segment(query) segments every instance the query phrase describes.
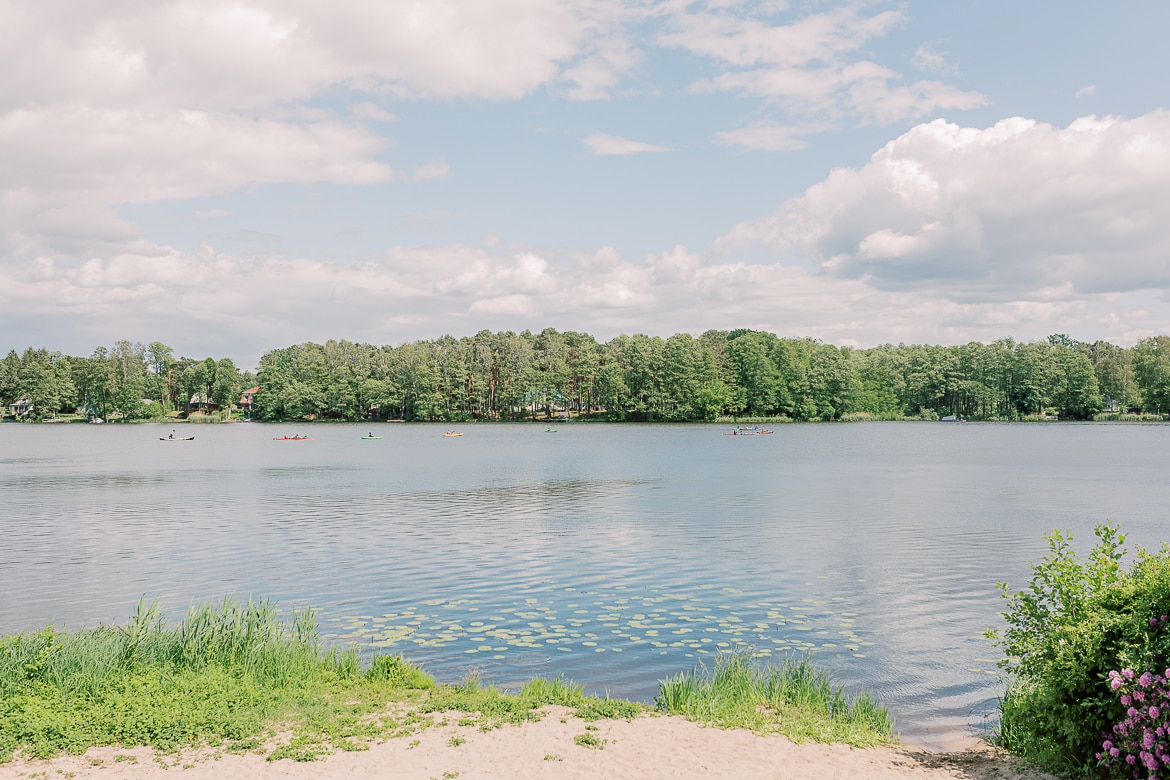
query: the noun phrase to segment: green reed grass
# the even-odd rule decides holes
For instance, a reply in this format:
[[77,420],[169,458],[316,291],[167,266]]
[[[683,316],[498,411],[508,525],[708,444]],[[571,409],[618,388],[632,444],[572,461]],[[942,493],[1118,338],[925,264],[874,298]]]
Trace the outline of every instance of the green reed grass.
[[323,650],[313,610],[304,609],[285,618],[267,601],[226,601],[192,606],[183,621],[168,626],[157,604],[141,602],[127,624],[64,632],[52,628],[0,638],[0,762],[10,760],[18,748],[23,755],[46,758],[102,745],[149,745],[166,751],[207,744],[229,749],[256,749],[268,743],[270,759],[311,760],[334,750],[364,750],[370,739],[409,734],[434,723],[432,714],[454,710],[475,714],[481,728],[539,719],[538,709],[549,703],[572,707],[584,718],[631,717],[646,708],[641,704],[586,697],[581,686],[562,679],[533,679],[514,695],[481,685],[473,678],[458,686],[438,686],[431,676],[398,656],[378,656],[362,671],[356,651]]
[[[569,706],[580,719],[631,718],[647,708],[639,703],[586,696],[582,686],[562,678],[530,680],[518,693],[507,693],[470,676],[458,685],[437,685],[431,676],[399,656],[377,656],[362,670],[357,652],[322,648],[313,611],[305,608],[284,618],[269,601],[226,601],[191,606],[183,620],[169,626],[157,605],[141,602],[127,624],[66,632],[51,628],[0,638],[0,764],[16,754],[45,758],[103,745],[147,745],[166,751],[210,745],[223,750],[266,750],[270,759],[312,760],[335,750],[363,750],[372,739],[413,734],[454,710],[469,716],[459,719],[487,731],[502,724],[538,720],[545,705]],[[758,670],[743,654],[719,658],[711,676],[694,672],[663,682],[658,707],[706,723],[782,732],[792,737],[866,745],[890,740],[889,716],[864,693],[850,702],[806,661],[790,663],[778,670]]]
[[865,691],[850,700],[840,686],[834,686],[826,673],[816,668],[807,657],[787,659],[781,666],[759,667],[746,651],[717,655],[713,668],[702,667],[663,681],[655,701],[659,709],[702,723],[727,728],[745,728],[764,733],[781,733],[796,741],[842,742],[857,746],[870,746],[893,741],[891,716]]

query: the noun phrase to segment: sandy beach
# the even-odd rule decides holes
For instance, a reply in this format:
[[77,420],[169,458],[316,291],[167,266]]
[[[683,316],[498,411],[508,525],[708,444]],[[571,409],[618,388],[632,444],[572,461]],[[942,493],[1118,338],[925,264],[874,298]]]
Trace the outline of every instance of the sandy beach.
[[[180,776],[188,780],[220,778],[294,778],[334,780],[360,778],[493,780],[507,778],[593,779],[742,778],[782,778],[786,780],[817,780],[825,778],[938,778],[1046,780],[1051,776],[1026,769],[999,751],[979,744],[959,753],[925,753],[902,747],[859,749],[841,745],[796,744],[781,736],[759,736],[747,731],[703,727],[678,717],[647,714],[632,720],[606,720],[589,723],[572,716],[570,710],[548,707],[542,721],[483,732],[473,726],[439,725],[410,737],[390,739],[359,752],[340,752],[314,762],[268,761],[261,755],[218,754],[210,750],[192,754],[158,756],[150,749],[103,748],[50,761],[14,761],[0,766],[0,780],[37,777],[128,778],[147,780]],[[575,739],[586,734],[600,743],[600,748],[583,746]]]

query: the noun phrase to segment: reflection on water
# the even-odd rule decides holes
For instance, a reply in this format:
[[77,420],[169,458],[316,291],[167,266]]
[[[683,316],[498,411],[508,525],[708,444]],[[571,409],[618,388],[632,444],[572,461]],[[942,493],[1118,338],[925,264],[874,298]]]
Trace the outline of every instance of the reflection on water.
[[159,444],[156,426],[0,426],[0,632],[125,620],[140,596],[159,597],[177,616],[189,602],[232,594],[269,596],[285,608],[314,604],[332,641],[404,653],[444,680],[455,681],[472,669],[505,686],[538,675],[565,674],[592,689],[649,701],[661,678],[709,660],[715,652],[743,647],[765,660],[810,651],[848,687],[869,686],[893,709],[904,738],[928,746],[951,746],[985,726],[998,692],[994,650],[980,635],[999,620],[995,581],[1025,582],[1029,563],[1044,556],[1042,533],[1056,527],[1073,529],[1087,548],[1093,524],[1112,517],[1140,544],[1156,546],[1167,498],[1165,426],[944,424],[785,425],[772,437],[723,437],[720,427],[564,425],[554,438],[537,426],[473,425],[455,440],[431,426],[383,425],[381,441],[360,441],[370,425],[314,427],[312,442],[272,442],[273,429],[253,424],[202,427],[197,441]]

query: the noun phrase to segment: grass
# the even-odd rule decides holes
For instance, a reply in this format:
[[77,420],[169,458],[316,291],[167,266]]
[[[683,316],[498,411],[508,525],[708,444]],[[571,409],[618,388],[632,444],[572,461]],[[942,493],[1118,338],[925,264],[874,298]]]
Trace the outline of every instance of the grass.
[[717,656],[712,669],[702,668],[664,680],[655,701],[661,710],[701,723],[727,728],[746,728],[761,733],[781,733],[796,741],[841,742],[860,747],[893,742],[892,723],[887,711],[864,691],[850,701],[841,687],[833,686],[827,674],[815,668],[808,658],[789,659],[779,667],[757,668],[746,653],[739,652]]
[[[233,752],[262,752],[271,760],[311,761],[336,751],[366,750],[372,740],[410,736],[445,720],[445,713],[462,713],[457,722],[484,730],[541,719],[544,705],[568,706],[583,721],[633,717],[649,708],[636,702],[585,696],[582,686],[563,679],[533,679],[513,694],[482,684],[473,676],[456,685],[438,685],[430,675],[398,656],[377,656],[363,669],[356,652],[322,648],[313,611],[308,608],[283,617],[268,601],[226,601],[191,606],[182,622],[168,626],[156,604],[141,603],[128,624],[65,632],[50,629],[0,638],[0,764],[20,755],[39,758],[82,753],[91,746],[144,745],[165,752],[204,747]],[[694,672],[665,681],[657,701],[659,708],[705,723],[787,733],[790,737],[868,745],[891,740],[887,713],[864,694],[850,703],[805,661],[776,670],[756,670],[745,655],[720,658],[711,676]]]

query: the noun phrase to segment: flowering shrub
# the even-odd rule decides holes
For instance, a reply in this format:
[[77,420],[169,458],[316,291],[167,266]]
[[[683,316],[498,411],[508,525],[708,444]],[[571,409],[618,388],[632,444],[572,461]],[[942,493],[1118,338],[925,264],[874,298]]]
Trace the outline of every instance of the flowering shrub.
[[[1125,710],[1125,717],[1113,727],[1111,736],[1103,741],[1102,750],[1095,755],[1101,765],[1121,774],[1151,780],[1170,778],[1170,691],[1168,687],[1170,669],[1166,669],[1164,674],[1145,672],[1138,676],[1129,668],[1109,672],[1109,687],[1119,694],[1119,703]],[[1164,615],[1159,618],[1150,618],[1151,626],[1164,626],[1170,618]]]
[[1024,590],[1012,592],[1002,583],[1000,587],[1009,607],[1004,613],[1007,629],[988,632],[1008,657],[1000,664],[1011,676],[1001,706],[999,744],[1056,773],[1077,777],[1157,777],[1170,780],[1170,740],[1170,614],[1170,547],[1153,554],[1139,549],[1130,571],[1122,567],[1124,536],[1112,525],[1097,527],[1098,542],[1084,561],[1073,552],[1068,535],[1055,532],[1047,537],[1051,554],[1033,568],[1033,578]]

